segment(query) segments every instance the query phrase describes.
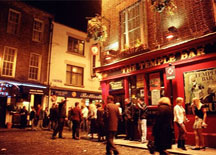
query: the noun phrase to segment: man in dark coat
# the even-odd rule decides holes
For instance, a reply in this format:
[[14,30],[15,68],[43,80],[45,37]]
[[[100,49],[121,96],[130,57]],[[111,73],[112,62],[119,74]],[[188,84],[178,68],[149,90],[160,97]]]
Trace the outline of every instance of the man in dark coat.
[[170,149],[172,145],[172,139],[173,133],[172,135],[173,126],[172,124],[173,116],[170,101],[170,99],[166,97],[162,97],[159,101],[158,106],[158,111],[154,127],[153,128],[153,134],[155,142],[156,151],[157,151],[161,154],[159,155],[164,155],[168,154],[166,151],[166,149]]
[[75,102],[75,106],[72,110],[71,117],[73,123],[72,132],[72,138],[78,140],[79,140],[79,135],[80,123],[82,119],[82,115],[81,110],[79,107],[79,102]]
[[63,101],[59,103],[58,108],[58,122],[57,126],[54,130],[52,137],[52,139],[55,139],[58,132],[59,134],[59,138],[63,138],[62,135],[64,124],[65,119],[66,115],[66,99],[64,100]]
[[120,114],[118,106],[115,104],[114,103],[114,97],[112,96],[108,96],[107,99],[107,104],[104,109],[105,123],[105,129],[107,129],[106,138],[107,142],[106,147],[106,153],[107,155],[111,155],[112,154],[112,150],[115,155],[119,154],[119,153],[113,142],[113,140],[118,128],[118,119],[120,118]]

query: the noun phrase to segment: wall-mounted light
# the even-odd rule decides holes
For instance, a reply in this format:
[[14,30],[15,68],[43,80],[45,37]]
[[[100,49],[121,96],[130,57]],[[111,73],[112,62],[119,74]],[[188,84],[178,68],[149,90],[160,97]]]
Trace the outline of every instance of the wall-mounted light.
[[178,36],[177,32],[177,28],[173,26],[172,26],[168,28],[168,32],[166,36],[167,39],[177,38],[178,37],[177,34]]

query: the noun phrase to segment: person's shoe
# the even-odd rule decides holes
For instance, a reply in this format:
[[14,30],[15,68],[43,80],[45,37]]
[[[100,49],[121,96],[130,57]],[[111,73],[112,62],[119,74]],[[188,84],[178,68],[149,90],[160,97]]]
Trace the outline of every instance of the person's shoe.
[[202,147],[199,149],[205,150],[206,149],[205,145],[204,147]]
[[65,137],[59,136],[59,138],[64,139],[65,139]]
[[57,138],[54,136],[52,136],[51,139],[53,139],[53,140]]
[[114,155],[119,155],[119,153],[116,149],[114,152],[113,150]]
[[200,147],[195,147],[193,148],[191,149],[193,150],[200,150]]
[[182,147],[182,143],[181,140],[178,140],[178,142],[177,147],[180,148]]

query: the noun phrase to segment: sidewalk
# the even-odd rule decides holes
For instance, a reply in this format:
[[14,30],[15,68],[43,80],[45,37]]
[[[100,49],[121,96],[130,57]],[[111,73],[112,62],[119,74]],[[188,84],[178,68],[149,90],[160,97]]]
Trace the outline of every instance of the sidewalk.
[[[176,147],[178,146],[175,144],[176,145],[172,145],[172,149],[168,149],[167,151],[173,154],[184,155],[215,155],[216,153],[216,149],[212,148],[206,148],[206,150],[192,150],[193,146],[186,145],[187,151],[185,151]],[[121,139],[115,139],[114,142],[117,146],[118,145],[137,148],[143,149],[147,149],[147,143],[144,143],[144,144],[140,142],[136,141],[132,141]]]

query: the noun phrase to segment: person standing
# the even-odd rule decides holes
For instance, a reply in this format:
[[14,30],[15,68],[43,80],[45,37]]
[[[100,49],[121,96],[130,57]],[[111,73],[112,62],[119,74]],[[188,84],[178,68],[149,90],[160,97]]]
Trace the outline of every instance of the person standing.
[[31,106],[31,110],[32,109],[30,113],[30,118],[31,126],[31,130],[35,130],[35,122],[36,112],[34,106]]
[[202,134],[202,130],[207,127],[206,121],[207,117],[207,113],[206,111],[207,111],[204,105],[201,103],[199,98],[193,98],[193,105],[192,103],[193,107],[193,112],[195,116],[195,121],[193,125],[193,127],[195,134],[195,148],[193,148],[193,150],[197,150],[204,149],[205,151],[204,136]]
[[82,119],[81,109],[79,107],[79,102],[75,102],[75,106],[72,110],[71,116],[73,124],[72,131],[72,138],[76,140],[79,140],[80,139],[79,135],[80,123]]
[[172,135],[173,127],[172,123],[173,117],[173,115],[171,107],[170,99],[167,97],[163,97],[159,99],[158,104],[158,110],[154,126],[153,127],[153,133],[155,144],[156,152],[157,150],[160,154],[161,155],[168,155],[168,153],[166,150],[166,149],[170,149],[172,145],[172,141],[173,133]]
[[146,104],[144,102],[144,98],[138,98],[137,107],[138,105],[139,113],[140,122],[141,136],[141,141],[142,143],[146,143],[147,141],[147,113],[148,109]]
[[87,132],[88,130],[88,115],[89,111],[87,107],[84,105],[81,111],[82,113],[82,130]]
[[69,128],[69,131],[73,130],[72,129],[72,109],[73,111],[72,107],[69,107],[68,113],[68,117],[67,124]]
[[21,118],[21,128],[25,128],[27,124],[27,119],[28,111],[27,111],[25,106],[24,105],[20,112]]
[[51,109],[50,107],[49,121],[50,119],[48,127],[50,131],[52,128],[54,131],[55,124],[57,121],[56,105],[55,103],[54,103],[53,102]]
[[104,127],[104,110],[101,104],[99,104],[101,103],[97,104],[97,123],[98,129],[97,127],[98,135],[98,139],[99,143],[101,141],[103,141],[103,137],[105,136]]
[[44,113],[43,115],[43,109],[42,109],[40,104],[38,104],[38,107],[36,115],[38,120],[37,125],[37,129],[41,130],[42,128],[43,130],[43,117]]
[[58,118],[57,126],[56,126],[52,135],[52,139],[56,139],[56,136],[58,132],[59,134],[59,138],[63,138],[62,134],[65,120],[66,116],[66,101],[68,100],[64,99],[66,100],[63,100],[59,103],[57,111],[57,117],[58,115],[57,119]]
[[128,140],[132,140],[133,138],[133,118],[132,107],[132,103],[131,103],[129,98],[126,98],[125,101],[125,106],[126,104],[125,109],[123,113],[123,115],[125,120],[125,124],[126,138],[124,139]]
[[114,97],[110,95],[107,98],[107,104],[104,109],[105,129],[107,129],[106,138],[107,142],[106,147],[106,153],[107,155],[111,155],[112,153],[112,151],[115,155],[119,154],[119,153],[113,142],[114,137],[117,131],[118,125],[118,119],[120,118],[120,114],[118,106],[115,104],[114,103]]
[[174,121],[176,124],[178,128],[178,143],[177,147],[179,148],[183,148],[181,149],[186,150],[185,143],[185,138],[187,131],[184,123],[187,121],[186,115],[185,114],[185,110],[182,105],[183,103],[183,98],[181,97],[177,97],[176,100],[176,104],[174,108]]

